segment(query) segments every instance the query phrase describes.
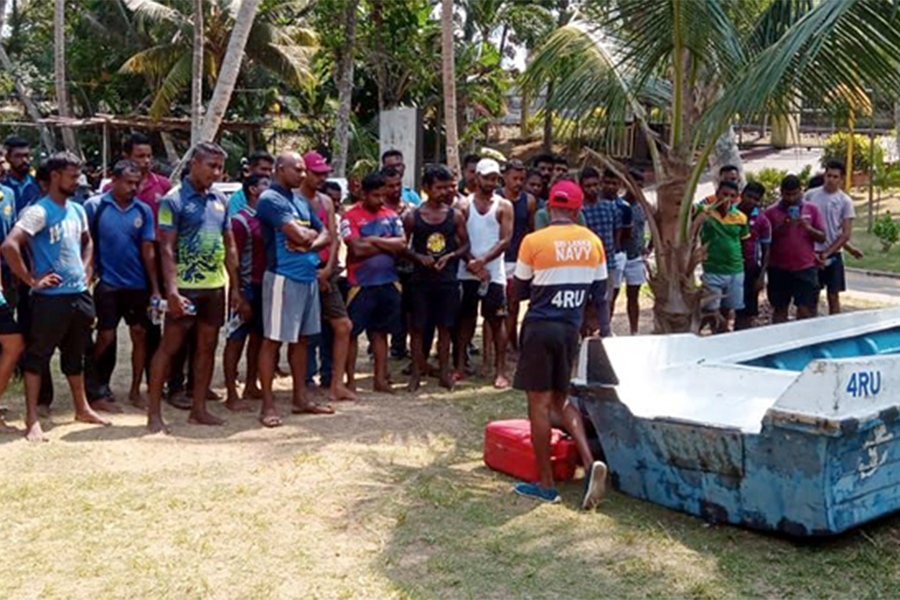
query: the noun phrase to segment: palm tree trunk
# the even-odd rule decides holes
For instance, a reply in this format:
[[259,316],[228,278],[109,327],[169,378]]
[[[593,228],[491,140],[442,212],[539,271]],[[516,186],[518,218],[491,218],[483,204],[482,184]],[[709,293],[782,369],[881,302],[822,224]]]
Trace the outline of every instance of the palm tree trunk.
[[200,141],[200,137],[202,125],[202,105],[204,38],[203,5],[203,0],[193,0],[193,37],[192,62],[191,109],[191,146]]
[[338,96],[339,102],[336,128],[332,146],[334,154],[332,163],[336,177],[345,177],[349,146],[349,131],[353,86],[358,0],[346,0],[344,20],[344,43],[341,49],[338,64]]
[[226,52],[219,73],[219,77],[214,90],[201,131],[200,141],[212,141],[215,137],[222,122],[239,74],[247,40],[254,21],[260,0],[243,0],[236,16]]
[[552,112],[549,107],[550,101],[553,93],[554,83],[552,80],[547,83],[544,111],[543,145],[544,151],[549,151],[552,149],[553,141],[553,135]]
[[[71,116],[69,111],[66,82],[65,55],[65,32],[64,28],[65,6],[64,0],[55,0],[54,9],[54,65],[55,85],[59,116],[64,119]],[[63,127],[62,131],[64,144],[67,150],[77,152],[77,144],[74,132],[70,127]]]
[[453,0],[442,0],[441,28],[442,34],[442,65],[446,145],[447,163],[452,172],[457,175],[461,175],[458,152],[458,133],[456,115],[455,66],[453,28]]
[[[26,111],[29,117],[37,124],[42,146],[48,153],[52,151],[54,146],[53,138],[45,125],[40,123],[41,117],[39,110],[31,98],[30,92],[26,87],[22,78],[16,75],[13,63],[0,42],[0,66],[9,73],[15,87],[16,92]],[[0,0],[0,31],[2,31],[4,18],[6,13],[6,0]]]

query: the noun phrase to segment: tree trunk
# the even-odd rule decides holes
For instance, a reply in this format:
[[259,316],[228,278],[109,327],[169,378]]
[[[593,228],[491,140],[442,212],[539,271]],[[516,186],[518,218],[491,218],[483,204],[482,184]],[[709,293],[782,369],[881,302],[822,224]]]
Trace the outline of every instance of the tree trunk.
[[897,132],[897,136],[895,141],[896,147],[897,157],[900,161],[900,102],[894,103],[894,116],[895,128]]
[[453,0],[442,0],[441,28],[442,34],[442,64],[443,86],[447,164],[453,173],[458,176],[462,175],[459,164],[458,147],[458,133],[456,115],[455,65],[453,29]]
[[336,128],[332,145],[333,153],[332,163],[335,177],[345,177],[349,146],[349,131],[353,86],[358,0],[346,0],[344,20],[344,42],[338,60],[338,73],[337,82],[339,103]]
[[176,148],[173,140],[171,134],[163,130],[160,134],[167,156],[167,159],[170,164],[174,165],[178,163],[180,156]]
[[[38,126],[42,146],[46,152],[51,153],[54,147],[53,139],[46,126],[40,123],[41,117],[39,110],[32,100],[29,90],[26,88],[22,78],[16,75],[13,63],[2,45],[2,40],[0,40],[0,64],[9,74],[13,82],[17,95],[24,106],[27,114]],[[2,31],[6,9],[6,0],[0,0],[0,31]]]
[[192,64],[191,107],[191,146],[199,142],[201,133],[203,115],[202,113],[203,68],[204,46],[203,0],[193,0],[193,31]]
[[[64,119],[71,116],[69,111],[66,82],[65,55],[65,23],[64,19],[65,13],[65,0],[55,0],[54,9],[54,65],[55,85],[59,116]],[[77,144],[74,132],[70,127],[63,127],[62,132],[65,148],[70,151],[77,152]]]
[[543,145],[544,150],[548,152],[552,150],[553,142],[553,135],[552,112],[549,107],[550,102],[552,95],[554,86],[554,82],[552,80],[547,83],[544,111]]
[[373,0],[372,19],[375,25],[376,43],[376,58],[375,73],[377,85],[377,101],[379,114],[384,111],[386,107],[385,98],[385,90],[387,86],[387,81],[383,49],[383,42],[382,38],[383,28],[382,9],[383,11],[383,0]]
[[233,92],[239,73],[247,40],[254,21],[260,0],[243,0],[236,16],[234,26],[231,32],[227,49],[219,71],[219,76],[203,124],[200,137],[200,141],[213,141],[223,120]]

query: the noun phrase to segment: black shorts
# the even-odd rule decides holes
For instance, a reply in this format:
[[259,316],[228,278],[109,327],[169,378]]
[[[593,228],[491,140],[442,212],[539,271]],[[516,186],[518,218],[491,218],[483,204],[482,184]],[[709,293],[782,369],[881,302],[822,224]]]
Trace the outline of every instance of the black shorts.
[[744,301],[744,308],[736,311],[738,315],[750,317],[755,317],[759,315],[759,292],[757,288],[758,283],[761,272],[760,268],[748,269],[745,266],[744,277],[744,289],[743,293]]
[[846,290],[845,270],[841,252],[829,257],[828,264],[824,267],[820,268],[818,273],[820,289],[825,288],[828,294],[836,294]]
[[228,331],[228,339],[238,341],[246,339],[248,335],[253,334],[263,336],[263,315],[262,284],[251,284],[242,290],[244,297],[250,305],[252,315],[250,321],[241,323],[240,327],[233,331]]
[[0,336],[7,335],[22,334],[23,330],[16,320],[15,317],[13,308],[8,304],[0,304]]
[[31,310],[35,317],[31,320],[26,355],[23,367],[25,371],[32,373],[40,373],[42,367],[51,357],[56,348],[60,348],[61,358],[61,370],[67,376],[80,375],[83,371],[85,354],[91,339],[91,330],[95,317],[94,303],[89,293],[85,292],[73,294],[61,294],[55,295],[36,293],[31,293]]
[[106,330],[115,329],[123,318],[128,326],[140,326],[146,329],[150,323],[147,313],[150,300],[150,291],[145,289],[122,289],[109,286],[101,282],[95,287],[94,296],[99,330]]
[[505,286],[494,282],[489,283],[487,293],[483,297],[479,295],[480,281],[464,280],[462,284],[462,300],[460,312],[461,316],[469,318],[477,317],[479,301],[481,305],[481,316],[486,319],[506,317],[506,301]]
[[456,324],[461,304],[461,290],[458,282],[413,282],[409,292],[412,304],[411,327],[422,332],[430,326],[434,326],[451,329]]
[[401,292],[397,283],[389,283],[376,286],[352,287],[348,295],[348,312],[353,323],[352,336],[356,337],[365,331],[370,334],[397,334],[401,327]]
[[579,329],[568,322],[543,320],[524,320],[520,336],[520,356],[514,379],[514,387],[520,390],[538,392],[554,391],[564,393],[568,392],[572,371],[579,349]]
[[326,291],[321,285],[319,288],[321,315],[322,319],[328,321],[344,318],[348,316],[348,312],[344,300],[340,286],[338,275],[334,274],[329,281],[329,289]]
[[[224,325],[226,312],[225,289],[221,288],[196,290],[190,289],[180,289],[179,294],[187,299],[194,305],[195,311],[194,315],[186,315],[177,319],[178,320],[190,318],[216,328],[220,328]],[[167,320],[174,319],[169,312]]]
[[788,308],[792,300],[796,306],[801,306],[813,309],[817,308],[819,291],[818,274],[819,269],[815,267],[796,271],[790,271],[769,267],[768,272],[767,297],[774,308]]

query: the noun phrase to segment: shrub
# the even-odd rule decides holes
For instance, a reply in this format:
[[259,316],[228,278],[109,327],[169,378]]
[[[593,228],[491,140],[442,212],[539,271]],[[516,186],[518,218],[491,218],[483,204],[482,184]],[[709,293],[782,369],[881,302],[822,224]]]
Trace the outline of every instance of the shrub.
[[883,247],[883,251],[887,252],[897,242],[900,237],[900,226],[895,222],[891,216],[890,211],[888,211],[876,220],[873,227],[873,232],[877,238],[881,241]]
[[[830,160],[838,160],[846,163],[848,132],[834,134],[828,137],[825,142],[821,163],[823,167]],[[855,134],[853,140],[853,172],[868,172],[870,165],[870,140],[863,135]],[[876,141],[874,152],[875,168],[884,163],[884,151]]]
[[[761,202],[762,206],[768,206],[780,200],[780,186],[781,182],[789,173],[789,171],[768,167],[756,172],[749,172],[745,173],[745,177],[748,182],[754,181],[762,184],[766,188],[766,192]],[[802,186],[806,188],[811,175],[812,167],[808,165],[797,175],[800,179]]]

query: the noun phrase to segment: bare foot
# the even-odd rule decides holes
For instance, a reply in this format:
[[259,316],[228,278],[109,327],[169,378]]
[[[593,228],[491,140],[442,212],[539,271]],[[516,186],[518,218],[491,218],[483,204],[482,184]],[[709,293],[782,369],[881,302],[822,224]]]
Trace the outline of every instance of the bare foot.
[[389,379],[388,381],[380,382],[376,380],[373,384],[373,391],[378,392],[390,394],[394,394],[394,391],[390,384]]
[[94,410],[114,414],[119,414],[123,412],[123,408],[115,402],[107,398],[102,398],[89,403]]
[[211,389],[208,389],[206,393],[206,400],[211,401],[218,401],[222,400],[222,396],[217,393]]
[[105,419],[98,414],[89,406],[83,413],[76,412],[75,416],[75,420],[83,423],[96,424],[106,426],[110,426],[111,422]]
[[20,430],[16,427],[10,426],[4,421],[2,417],[0,417],[0,434],[7,434],[20,433]]
[[415,392],[419,389],[421,384],[419,376],[411,377],[407,386],[407,392]]
[[140,392],[135,393],[131,393],[129,396],[129,400],[132,405],[137,408],[142,409],[146,409],[148,406],[147,400],[144,398]]
[[507,378],[503,375],[498,375],[493,383],[495,389],[504,390],[509,388],[510,384]]
[[297,414],[334,414],[334,408],[327,404],[320,404],[309,401],[301,404],[297,403],[292,403],[292,413]]
[[189,423],[193,424],[215,426],[221,426],[225,424],[226,420],[215,416],[205,410],[200,412],[191,411],[188,420]]
[[357,388],[355,380],[350,380],[352,381],[348,381],[347,386],[346,386],[348,390],[355,393],[357,390]]
[[354,391],[345,386],[336,384],[331,387],[329,398],[330,401],[356,401],[358,398]]
[[283,420],[275,408],[261,412],[259,420],[262,425],[267,428],[272,428],[282,426]]
[[251,412],[254,410],[254,406],[251,402],[247,400],[234,398],[234,399],[229,398],[225,403],[226,408],[230,411],[235,412]]
[[37,421],[27,428],[25,434],[25,439],[30,442],[44,442],[48,441],[44,435],[40,423]]
[[245,387],[243,394],[243,399],[248,400],[262,400],[262,390],[258,387]]
[[148,424],[147,426],[150,433],[160,433],[168,434],[170,433],[170,429],[166,423],[165,423],[160,415],[154,416],[148,416]]
[[452,391],[454,389],[456,380],[452,373],[447,372],[440,375],[439,382],[440,386]]
[[275,370],[276,377],[282,378],[290,376],[290,372],[282,369],[280,366],[277,366]]

